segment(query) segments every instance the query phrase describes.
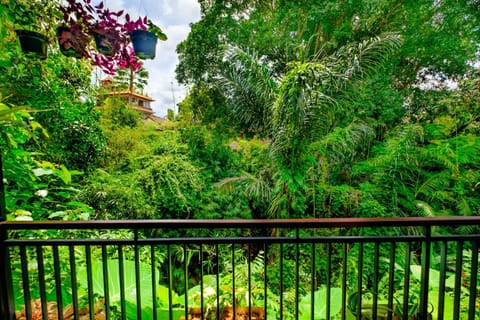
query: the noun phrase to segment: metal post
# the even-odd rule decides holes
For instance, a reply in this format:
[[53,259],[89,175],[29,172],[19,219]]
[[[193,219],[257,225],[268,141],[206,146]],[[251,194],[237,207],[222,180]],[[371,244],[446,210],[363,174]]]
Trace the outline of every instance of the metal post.
[[431,244],[431,226],[426,226],[425,236],[425,240],[422,246],[422,271],[421,278],[420,301],[420,305],[418,317],[419,320],[427,320],[428,314],[428,301],[429,279],[430,266]]
[[[7,238],[7,231],[2,227],[0,227],[0,315],[2,319],[11,320],[15,319],[13,295],[13,288],[12,284],[9,251],[4,242]],[[2,155],[0,150],[0,223],[6,221],[6,212],[5,193],[3,173]]]

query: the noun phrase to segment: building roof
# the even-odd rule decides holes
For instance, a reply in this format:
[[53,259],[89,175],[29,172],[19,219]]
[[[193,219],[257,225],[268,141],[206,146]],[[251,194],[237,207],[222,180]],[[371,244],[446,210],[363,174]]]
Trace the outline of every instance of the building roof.
[[152,114],[155,112],[150,108],[143,107],[137,106],[129,106],[131,109],[139,111],[145,114]]
[[108,95],[113,96],[129,96],[134,97],[141,100],[151,102],[156,101],[150,97],[132,92],[128,90],[124,90],[122,91],[113,91],[108,93]]

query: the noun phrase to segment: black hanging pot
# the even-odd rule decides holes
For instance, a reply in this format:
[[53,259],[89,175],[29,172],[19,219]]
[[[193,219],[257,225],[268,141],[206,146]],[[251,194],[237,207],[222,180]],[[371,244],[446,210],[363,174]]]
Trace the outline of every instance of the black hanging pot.
[[22,50],[26,55],[31,56],[36,58],[45,59],[47,58],[47,46],[48,42],[46,36],[37,32],[28,30],[14,30],[17,34]]
[[135,53],[136,56],[141,59],[155,59],[156,45],[158,39],[156,35],[148,31],[142,30],[135,30],[130,33],[130,36]]

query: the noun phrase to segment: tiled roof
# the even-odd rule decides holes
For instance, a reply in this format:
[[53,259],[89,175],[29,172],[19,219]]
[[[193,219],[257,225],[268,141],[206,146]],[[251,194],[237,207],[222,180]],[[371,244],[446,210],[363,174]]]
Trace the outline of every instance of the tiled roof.
[[129,96],[134,97],[140,99],[144,101],[150,101],[148,102],[156,101],[150,97],[132,92],[127,90],[123,90],[125,91],[114,91],[107,93],[111,96]]

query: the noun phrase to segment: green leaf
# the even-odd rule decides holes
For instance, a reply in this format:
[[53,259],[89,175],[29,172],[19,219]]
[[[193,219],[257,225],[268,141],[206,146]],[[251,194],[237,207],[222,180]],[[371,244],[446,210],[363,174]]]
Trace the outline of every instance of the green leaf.
[[[327,319],[327,307],[326,303],[327,293],[327,289],[324,285],[321,288],[314,292],[314,315],[313,319],[318,320]],[[340,312],[342,307],[342,288],[330,288],[330,316],[334,316]],[[301,299],[299,303],[300,320],[311,320],[311,294],[309,293]]]
[[56,173],[59,178],[66,184],[70,184],[72,182],[71,178],[72,176],[69,170],[63,165],[62,165],[60,170],[57,170]]
[[[429,287],[432,288],[437,288],[439,287],[440,279],[440,272],[436,270],[430,268],[429,273]],[[419,280],[421,279],[422,269],[423,268],[419,265],[411,265],[410,268],[413,276]]]
[[35,176],[40,177],[40,176],[49,175],[53,174],[55,172],[52,169],[36,168],[32,170]]
[[[125,288],[124,293],[126,305],[126,315],[129,320],[137,320],[137,295],[135,262],[126,260],[123,262],[124,272],[123,277]],[[153,301],[152,294],[152,275],[151,266],[140,262],[140,280],[139,278],[140,285],[139,290],[140,290],[142,306],[142,314],[144,319],[151,318]],[[117,307],[120,311],[121,296],[119,264],[119,260],[108,260],[107,264],[108,274],[108,286],[110,298],[110,304]],[[93,288],[94,292],[100,296],[104,296],[104,284],[103,265],[102,261],[94,261],[92,265]],[[86,286],[87,280],[86,270],[84,267],[79,273],[79,281]],[[158,280],[158,273],[156,276]]]

